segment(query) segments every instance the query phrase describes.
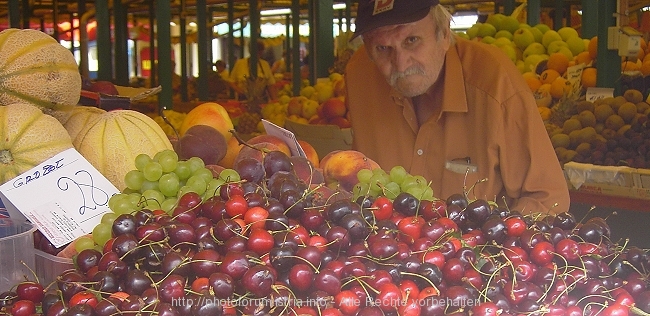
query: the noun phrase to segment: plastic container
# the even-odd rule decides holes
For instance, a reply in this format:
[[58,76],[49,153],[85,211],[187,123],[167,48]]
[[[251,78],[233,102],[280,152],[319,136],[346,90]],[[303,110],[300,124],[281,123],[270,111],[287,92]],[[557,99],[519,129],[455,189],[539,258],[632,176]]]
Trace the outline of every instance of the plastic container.
[[45,286],[56,280],[57,276],[61,275],[65,271],[70,269],[74,269],[74,264],[72,259],[55,256],[40,250],[36,249],[34,250],[35,256],[35,271],[38,277],[40,282]]
[[6,218],[0,218],[0,293],[8,290],[27,278],[33,280],[33,275],[31,271],[35,266],[35,262],[33,239],[33,234],[36,229],[31,223],[24,221],[17,221]]

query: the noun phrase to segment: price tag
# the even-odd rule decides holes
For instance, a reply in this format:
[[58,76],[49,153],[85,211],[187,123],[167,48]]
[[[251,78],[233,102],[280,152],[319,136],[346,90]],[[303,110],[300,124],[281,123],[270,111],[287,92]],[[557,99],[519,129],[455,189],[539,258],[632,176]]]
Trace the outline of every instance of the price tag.
[[603,99],[607,97],[613,97],[614,93],[614,89],[612,88],[591,87],[587,89],[586,96],[586,101],[594,102],[595,101],[599,99]]
[[571,95],[579,95],[581,88],[581,79],[582,73],[586,65],[582,64],[578,64],[580,65],[571,66],[567,68],[566,74],[567,80],[571,85],[572,86]]
[[298,142],[295,136],[292,132],[285,129],[276,125],[269,121],[262,119],[262,122],[266,132],[268,135],[272,135],[280,138],[285,141],[285,142],[291,150],[291,154],[294,156],[307,157],[304,151]]
[[26,219],[33,223],[48,239],[56,248],[73,241],[79,237],[91,233],[93,228],[100,223],[102,215],[110,211],[107,200],[113,195],[119,193],[118,189],[98,171],[75,149],[71,148],[58,154],[19,176],[0,186],[0,197],[5,205],[11,218],[16,219]]

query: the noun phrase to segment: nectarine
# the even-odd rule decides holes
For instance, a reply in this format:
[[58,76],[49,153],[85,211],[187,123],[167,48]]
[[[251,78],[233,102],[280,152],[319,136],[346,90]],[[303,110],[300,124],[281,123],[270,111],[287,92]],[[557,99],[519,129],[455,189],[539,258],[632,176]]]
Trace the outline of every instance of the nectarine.
[[212,102],[208,102],[199,105],[189,111],[182,124],[179,132],[182,137],[189,128],[195,125],[206,125],[211,126],[216,129],[228,140],[232,137],[230,131],[234,129],[234,126],[228,113],[224,107],[217,103]]
[[320,166],[323,170],[323,174],[325,178],[325,183],[331,188],[336,189],[338,186],[345,190],[350,191],[359,181],[357,177],[358,171],[362,169],[372,169],[370,170],[381,167],[374,161],[358,151],[352,150],[338,150],[329,153],[322,158],[320,162]]
[[232,168],[234,164],[234,161],[242,147],[243,147],[235,137],[231,137],[227,142],[227,151],[225,157],[218,162],[218,166],[219,165],[225,168]]
[[292,155],[291,151],[289,147],[284,140],[276,136],[267,134],[262,134],[253,137],[247,141],[248,144],[253,145],[261,143],[270,143],[278,147],[276,150],[279,150],[290,156]]
[[328,99],[321,104],[322,108],[322,117],[330,119],[336,117],[345,117],[347,112],[347,108],[345,103],[342,99],[337,97],[333,97]]
[[298,140],[298,142],[301,147],[305,153],[306,154],[306,158],[310,161],[315,168],[318,168],[320,165],[320,159],[316,150],[309,142],[302,140]]

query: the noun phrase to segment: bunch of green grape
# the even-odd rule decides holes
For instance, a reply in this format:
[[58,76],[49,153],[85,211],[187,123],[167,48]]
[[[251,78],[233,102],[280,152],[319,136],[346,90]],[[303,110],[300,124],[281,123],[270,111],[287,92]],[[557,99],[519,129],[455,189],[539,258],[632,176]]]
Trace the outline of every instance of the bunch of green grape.
[[179,160],[177,153],[172,150],[164,150],[155,154],[153,158],[146,154],[141,154],[136,157],[135,162],[136,169],[129,171],[125,176],[125,183],[127,187],[122,193],[112,196],[109,201],[109,209],[118,214],[130,213],[143,208],[152,209],[161,209],[170,214],[179,197],[188,192],[194,192],[200,195],[204,200],[215,195],[219,194],[219,187],[226,182],[225,178],[231,181],[239,181],[239,175],[233,170],[223,170],[224,176],[214,178],[211,170],[205,167],[204,161],[197,157],[192,157],[186,160]]
[[421,200],[434,200],[434,193],[429,184],[423,176],[409,174],[403,166],[395,166],[388,172],[380,168],[372,169],[362,169],[357,174],[358,183],[353,188],[354,199],[363,196],[373,196],[371,197],[385,196],[392,200],[401,192],[406,192]]

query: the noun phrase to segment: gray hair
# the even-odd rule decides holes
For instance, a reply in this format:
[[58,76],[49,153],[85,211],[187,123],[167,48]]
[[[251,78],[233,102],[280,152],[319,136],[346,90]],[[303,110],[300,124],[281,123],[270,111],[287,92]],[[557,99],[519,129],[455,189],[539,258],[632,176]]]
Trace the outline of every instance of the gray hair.
[[451,29],[450,24],[453,18],[451,14],[443,5],[439,4],[431,7],[429,16],[432,18],[436,26],[436,34],[439,39],[445,36],[450,36],[450,44],[453,45],[456,39],[454,33]]

